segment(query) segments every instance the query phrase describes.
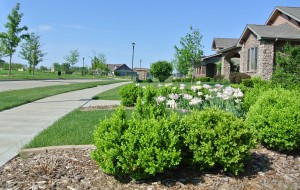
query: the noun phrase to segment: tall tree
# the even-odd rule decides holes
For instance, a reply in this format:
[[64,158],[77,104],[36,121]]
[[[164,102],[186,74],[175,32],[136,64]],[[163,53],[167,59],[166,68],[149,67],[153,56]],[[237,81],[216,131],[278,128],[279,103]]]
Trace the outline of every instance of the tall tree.
[[175,59],[173,61],[174,66],[179,73],[185,75],[191,70],[193,70],[196,64],[199,64],[201,61],[201,57],[203,54],[203,49],[202,51],[203,46],[201,44],[202,36],[199,31],[199,29],[194,29],[191,25],[190,28],[190,33],[188,33],[183,37],[181,38],[180,43],[181,47],[174,46],[176,51],[175,55]]
[[70,54],[65,56],[64,58],[66,62],[70,64],[72,68],[77,62],[78,64],[80,54],[79,53],[78,49],[74,50],[70,50]]
[[106,59],[105,54],[101,53],[97,54],[99,55],[93,57],[92,60],[92,66],[93,74],[96,70],[100,70],[102,72],[100,73],[104,73],[107,74],[108,70],[109,70],[106,63]]
[[32,32],[23,44],[21,44],[20,58],[24,59],[27,61],[28,61],[30,68],[30,72],[32,71],[33,76],[35,73],[35,68],[38,64],[39,63],[43,61],[43,57],[47,54],[42,52],[41,47],[40,39],[40,35],[33,33]]
[[20,34],[24,31],[28,30],[27,26],[19,27],[23,13],[19,13],[20,7],[20,3],[17,3],[16,5],[8,16],[8,22],[4,25],[7,30],[7,32],[1,32],[0,35],[0,43],[3,55],[5,56],[9,56],[10,57],[9,66],[9,76],[11,76],[11,72],[12,66],[11,68],[12,61],[12,57],[15,52],[17,47],[21,40],[29,36],[27,35],[29,34]]

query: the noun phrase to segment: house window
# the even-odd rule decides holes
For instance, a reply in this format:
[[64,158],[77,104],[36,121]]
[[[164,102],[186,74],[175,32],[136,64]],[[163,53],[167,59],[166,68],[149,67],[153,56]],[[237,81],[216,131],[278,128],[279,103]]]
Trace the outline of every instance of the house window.
[[247,69],[247,71],[256,71],[257,69],[257,58],[258,48],[256,47],[251,47],[253,48],[249,48],[248,51]]

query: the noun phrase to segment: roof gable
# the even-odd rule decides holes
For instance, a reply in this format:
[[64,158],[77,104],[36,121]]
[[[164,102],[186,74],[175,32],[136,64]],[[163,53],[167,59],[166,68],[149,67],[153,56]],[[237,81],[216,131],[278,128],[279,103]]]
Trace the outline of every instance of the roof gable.
[[243,44],[249,33],[252,32],[256,35],[258,40],[265,39],[275,39],[294,40],[300,40],[300,31],[286,23],[277,26],[261,25],[255,25],[251,24],[247,25],[238,42],[238,44]]
[[214,38],[213,40],[212,47],[211,47],[213,51],[218,50],[225,49],[236,45],[238,41],[238,38]]
[[266,25],[270,25],[277,16],[278,14],[283,13],[291,18],[292,18],[297,21],[300,22],[300,7],[293,7],[277,6],[279,7],[275,7],[275,8],[268,19],[267,18]]

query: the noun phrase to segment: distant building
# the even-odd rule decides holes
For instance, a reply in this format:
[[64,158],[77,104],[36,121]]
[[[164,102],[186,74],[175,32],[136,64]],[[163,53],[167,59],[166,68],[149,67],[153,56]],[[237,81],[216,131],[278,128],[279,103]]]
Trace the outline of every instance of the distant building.
[[107,64],[107,66],[109,69],[108,75],[112,76],[116,76],[116,75],[120,76],[137,75],[125,64]]
[[138,73],[137,74],[138,79],[141,80],[145,80],[149,78],[153,78],[152,77],[150,73],[150,70],[146,68],[134,68],[134,72]]

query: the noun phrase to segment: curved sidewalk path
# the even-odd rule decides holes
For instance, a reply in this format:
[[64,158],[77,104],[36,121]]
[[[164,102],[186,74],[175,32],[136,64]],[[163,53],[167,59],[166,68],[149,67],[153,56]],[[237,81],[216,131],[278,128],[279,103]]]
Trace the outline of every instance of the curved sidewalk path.
[[[0,167],[17,155],[22,147],[27,143],[36,135],[62,117],[75,109],[90,103],[92,97],[104,91],[129,83],[130,82],[122,82],[113,84],[100,86],[93,88],[75,91],[57,95],[46,98],[30,103],[7,110],[0,112]],[[104,100],[106,101],[97,101],[98,105],[114,105],[118,103],[117,101]]]

